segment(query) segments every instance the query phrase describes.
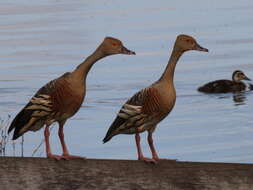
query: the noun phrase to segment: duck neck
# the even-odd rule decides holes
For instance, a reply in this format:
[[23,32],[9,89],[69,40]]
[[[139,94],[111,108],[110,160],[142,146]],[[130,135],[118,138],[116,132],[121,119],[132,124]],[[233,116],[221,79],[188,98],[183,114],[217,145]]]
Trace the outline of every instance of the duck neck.
[[87,75],[94,63],[103,58],[106,57],[105,53],[102,51],[100,47],[98,47],[94,53],[93,53],[88,57],[80,64],[79,64],[73,72],[73,73],[75,76],[76,77],[80,80],[85,80],[87,76]]
[[160,79],[160,81],[168,83],[173,83],[174,74],[176,65],[179,59],[183,53],[183,51],[182,51],[176,47],[174,46],[172,53],[165,70],[163,74]]
[[242,81],[235,76],[233,76],[232,79],[232,81],[236,83],[240,83]]
[[242,82],[240,80],[234,79],[232,80],[236,83]]

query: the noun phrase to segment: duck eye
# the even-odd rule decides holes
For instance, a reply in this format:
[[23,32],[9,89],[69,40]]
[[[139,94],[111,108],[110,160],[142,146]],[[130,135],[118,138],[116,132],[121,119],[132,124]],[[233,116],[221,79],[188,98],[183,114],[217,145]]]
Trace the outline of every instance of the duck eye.
[[186,42],[190,42],[189,38],[188,40],[187,38]]
[[117,45],[114,41],[112,44],[113,46],[117,46]]

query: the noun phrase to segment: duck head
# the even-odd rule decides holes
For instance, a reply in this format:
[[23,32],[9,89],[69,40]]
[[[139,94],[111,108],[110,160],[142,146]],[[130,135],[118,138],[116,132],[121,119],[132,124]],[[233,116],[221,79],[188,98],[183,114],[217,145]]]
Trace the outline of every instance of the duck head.
[[251,79],[246,76],[242,71],[238,70],[237,70],[233,72],[232,76],[232,80],[236,82],[240,82],[242,80],[246,80],[251,81]]
[[100,50],[106,55],[122,54],[131,55],[135,55],[135,52],[130,50],[125,47],[121,41],[115,38],[111,37],[106,37],[99,47]]
[[183,34],[180,35],[179,34],[176,40],[175,45],[175,46],[178,50],[183,52],[191,50],[201,51],[208,52],[208,49],[201,47],[193,37]]

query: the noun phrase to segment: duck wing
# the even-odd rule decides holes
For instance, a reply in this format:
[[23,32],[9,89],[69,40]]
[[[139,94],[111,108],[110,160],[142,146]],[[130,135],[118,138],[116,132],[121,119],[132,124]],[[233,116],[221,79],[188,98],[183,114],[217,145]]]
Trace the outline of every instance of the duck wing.
[[230,92],[234,85],[234,82],[229,80],[215,80],[217,81],[210,82],[198,88],[198,91],[208,93],[223,93]]
[[145,124],[153,120],[152,119],[159,114],[160,109],[159,94],[158,90],[152,87],[147,88],[143,89],[142,90],[138,92],[133,96],[123,105],[114,121],[111,125],[104,139],[103,140],[104,143],[108,141],[114,136],[121,133],[126,134],[131,134],[146,130],[145,128]]
[[17,139],[19,136],[23,135],[26,131],[30,130],[34,130],[35,131],[39,129],[44,126],[45,122],[50,118],[52,121],[50,122],[54,122],[54,117],[57,113],[57,107],[60,103],[60,99],[62,92],[63,94],[65,83],[65,79],[64,79],[67,75],[68,74],[64,74],[64,75],[56,79],[51,81],[38,90],[37,92],[31,99],[28,103],[16,116],[12,122],[8,130],[8,134],[9,133],[14,129],[16,129],[14,131],[13,140]]

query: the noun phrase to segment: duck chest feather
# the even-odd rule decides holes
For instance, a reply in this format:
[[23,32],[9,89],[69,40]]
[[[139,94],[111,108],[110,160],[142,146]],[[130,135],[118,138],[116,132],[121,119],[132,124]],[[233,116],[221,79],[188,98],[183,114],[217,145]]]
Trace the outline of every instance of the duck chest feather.
[[174,91],[164,91],[160,89],[153,87],[154,88],[150,88],[146,89],[146,96],[143,107],[143,112],[146,114],[155,114],[155,113],[162,116],[165,115],[166,115],[171,111],[174,106],[176,98]]
[[51,95],[52,102],[53,104],[53,108],[56,112],[69,116],[69,117],[73,115],[78,111],[82,104],[84,99],[85,94],[84,85],[82,86],[81,84],[80,86],[71,84],[67,80],[63,80],[56,84],[57,85],[56,90]]
[[165,85],[160,85],[155,85],[153,89],[156,89],[156,92],[160,106],[160,110],[165,114],[168,114],[173,108],[175,104],[176,100],[176,92],[174,86],[169,86],[168,88],[168,85],[164,86]]

